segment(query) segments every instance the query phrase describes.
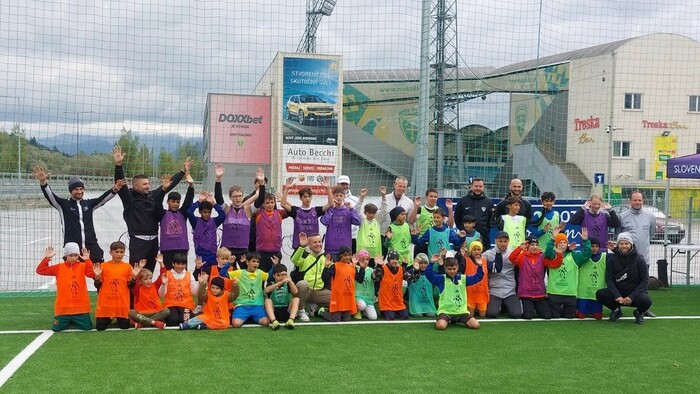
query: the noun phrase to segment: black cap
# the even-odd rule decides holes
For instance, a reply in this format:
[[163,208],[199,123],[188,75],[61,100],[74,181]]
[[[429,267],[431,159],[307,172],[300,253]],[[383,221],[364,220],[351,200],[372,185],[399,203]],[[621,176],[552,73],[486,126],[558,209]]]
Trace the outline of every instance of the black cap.
[[348,253],[352,254],[352,250],[350,247],[343,245],[344,246],[340,246],[338,250],[338,257],[342,257],[344,254],[348,254]]
[[509,234],[507,232],[503,231],[499,231],[496,236],[496,239],[504,237],[507,238],[509,238]]
[[531,235],[527,237],[527,242],[530,243],[538,243],[538,238],[536,236],[532,235]]
[[221,277],[216,277],[211,280],[211,285],[217,286],[218,287],[222,290],[224,290],[224,287],[225,283],[223,278]]

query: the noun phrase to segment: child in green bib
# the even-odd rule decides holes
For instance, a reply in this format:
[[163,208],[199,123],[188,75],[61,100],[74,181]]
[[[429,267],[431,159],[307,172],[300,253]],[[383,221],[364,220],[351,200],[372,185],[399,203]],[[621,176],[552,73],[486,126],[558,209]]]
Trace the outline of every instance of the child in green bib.
[[[370,253],[365,249],[358,251],[355,257],[358,261],[358,270],[364,268],[365,276],[362,283],[356,282],[355,285],[355,297],[357,308],[357,312],[354,316],[355,319],[360,320],[363,314],[370,320],[377,320],[377,312],[375,308],[376,299],[375,286],[372,277],[374,269],[369,267],[370,257]],[[378,260],[381,260],[381,252],[376,256],[379,256]]]
[[[409,313],[413,316],[423,316],[434,317],[436,312],[435,300],[434,295],[433,286],[425,276],[425,272],[429,264],[429,260],[427,255],[423,253],[419,253],[414,260],[414,266],[408,269],[410,273],[418,272],[419,276],[415,277],[417,279],[411,282],[408,287]],[[417,262],[418,268],[414,268]]]
[[440,295],[438,303],[436,329],[441,330],[445,330],[450,323],[460,323],[465,324],[467,328],[474,329],[478,329],[480,326],[479,322],[468,312],[467,301],[467,294],[466,287],[478,283],[483,277],[483,269],[481,260],[475,263],[478,265],[475,275],[468,276],[464,274],[459,273],[459,268],[457,260],[453,257],[443,258],[442,255],[438,255],[438,266],[444,266],[445,275],[434,272],[432,264],[428,264],[425,275],[430,282],[439,289]]
[[500,230],[505,231],[509,236],[509,248],[515,248],[525,241],[527,222],[528,224],[528,219],[518,214],[520,210],[520,200],[511,196],[505,200],[508,213],[505,215],[500,216],[494,215],[492,223],[491,222],[492,227],[496,227]]
[[271,322],[270,326],[274,330],[278,330],[281,325],[278,320],[286,321],[285,326],[288,329],[294,329],[294,323],[299,307],[299,303],[298,290],[288,273],[287,267],[283,264],[279,264],[279,260],[275,256],[272,261],[274,265],[270,277],[264,290],[266,297],[264,301],[264,305],[267,315]]

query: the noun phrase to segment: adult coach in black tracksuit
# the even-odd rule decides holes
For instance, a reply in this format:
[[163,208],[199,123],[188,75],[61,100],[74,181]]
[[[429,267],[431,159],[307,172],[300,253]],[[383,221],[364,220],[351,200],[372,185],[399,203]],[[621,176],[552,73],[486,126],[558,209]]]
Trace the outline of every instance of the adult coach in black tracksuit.
[[494,205],[492,201],[484,192],[484,181],[480,178],[474,178],[471,183],[470,192],[459,200],[454,211],[454,216],[455,224],[459,230],[464,230],[463,220],[465,216],[472,216],[476,221],[475,229],[480,233],[483,244],[487,250],[490,244],[490,239],[489,235],[491,218],[493,213]]
[[119,187],[123,186],[122,182],[117,184],[97,198],[91,199],[83,199],[84,193],[84,183],[80,178],[74,177],[68,180],[68,189],[71,196],[68,200],[57,196],[52,190],[48,182],[50,175],[40,166],[36,166],[33,175],[39,180],[41,189],[44,196],[53,208],[59,212],[60,220],[64,235],[64,244],[71,242],[77,243],[82,248],[90,249],[90,259],[95,263],[104,262],[104,253],[97,241],[93,220],[93,211],[104,205],[115,196]]
[[[159,249],[158,238],[159,222],[164,213],[163,200],[167,192],[173,189],[183,178],[189,169],[191,162],[189,156],[185,161],[183,169],[173,176],[168,183],[151,191],[149,178],[142,174],[136,175],[132,180],[132,188],[122,187],[118,191],[123,207],[123,217],[126,223],[129,236],[129,262],[133,265],[143,259],[147,261],[145,267],[153,272],[156,264],[155,259]],[[113,150],[115,166],[115,181],[125,178],[122,162],[125,156],[122,152],[120,147],[116,146]]]

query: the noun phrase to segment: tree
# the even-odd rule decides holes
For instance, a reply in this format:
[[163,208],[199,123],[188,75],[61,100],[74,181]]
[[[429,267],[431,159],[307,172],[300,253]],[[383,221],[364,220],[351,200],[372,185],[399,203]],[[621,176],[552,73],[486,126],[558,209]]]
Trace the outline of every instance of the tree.
[[122,164],[127,178],[130,178],[139,173],[144,168],[141,164],[144,158],[138,155],[145,152],[140,152],[141,144],[138,136],[137,136],[130,130],[126,130],[126,128],[122,128],[120,138],[116,141],[116,145],[120,146],[122,150],[125,154],[125,158]]
[[159,154],[158,165],[158,169],[159,175],[166,174],[173,174],[179,171],[181,167],[181,163],[177,163],[173,154],[169,153],[165,148],[166,147],[161,147]]
[[203,161],[203,154],[201,145],[193,142],[187,141],[184,142],[180,141],[177,146],[176,161],[181,166],[184,162],[186,157],[191,157],[193,163],[190,169],[190,174],[194,180],[203,180],[203,172],[204,166]]

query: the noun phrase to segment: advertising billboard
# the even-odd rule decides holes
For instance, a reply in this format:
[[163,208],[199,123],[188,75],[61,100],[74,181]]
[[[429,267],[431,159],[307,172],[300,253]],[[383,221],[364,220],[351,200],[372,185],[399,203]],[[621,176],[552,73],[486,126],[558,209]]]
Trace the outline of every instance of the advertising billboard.
[[342,120],[341,83],[341,68],[340,57],[308,57],[286,56],[283,61],[282,108],[282,180],[293,178],[293,185],[288,192],[293,194],[305,187],[311,188],[314,194],[326,194],[323,182],[324,177],[334,177],[341,162],[340,156],[342,152],[339,147],[339,124]]
[[305,57],[285,57],[283,65],[283,88],[282,107],[283,121],[283,144],[292,144],[338,145],[338,125],[341,108],[341,103],[339,99],[340,85],[340,63],[334,59],[311,58]]
[[271,108],[271,102],[269,96],[211,94],[209,110],[210,122],[210,138],[209,142],[210,162],[215,162],[250,164],[270,164]]

